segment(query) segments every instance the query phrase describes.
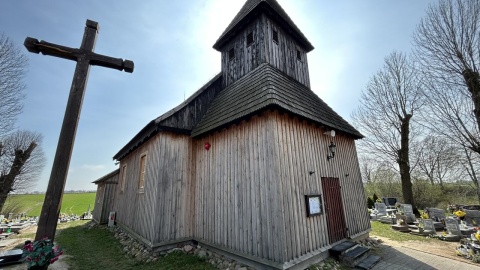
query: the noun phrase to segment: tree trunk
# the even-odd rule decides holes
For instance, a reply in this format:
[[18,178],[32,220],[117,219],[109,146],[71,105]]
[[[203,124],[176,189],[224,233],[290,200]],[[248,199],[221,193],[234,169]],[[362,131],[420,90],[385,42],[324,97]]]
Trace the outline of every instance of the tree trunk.
[[16,177],[21,173],[21,169],[30,157],[31,154],[37,145],[34,141],[29,146],[25,151],[18,149],[15,151],[15,155],[14,160],[12,164],[8,173],[4,175],[0,175],[0,212],[3,207],[6,200],[8,194],[13,190],[13,186],[15,182]]
[[480,188],[477,176],[475,170],[475,168],[472,162],[471,156],[468,151],[467,148],[464,147],[465,155],[466,156],[468,165],[467,170],[469,173],[471,179],[476,189],[477,198],[480,204]]
[[[467,69],[463,71],[463,76],[466,84],[470,93],[471,93],[471,97],[474,105],[474,112],[479,130],[480,130],[480,76],[478,72],[475,72],[470,69]],[[480,153],[480,149],[471,149],[478,153]]]
[[413,186],[411,180],[410,170],[409,155],[409,122],[412,116],[411,114],[407,114],[404,118],[400,118],[401,122],[401,143],[400,148],[398,151],[398,157],[397,161],[399,166],[401,180],[402,186],[402,191],[404,202],[408,204],[411,204],[415,215],[419,215],[419,212],[415,205],[414,201],[413,192]]

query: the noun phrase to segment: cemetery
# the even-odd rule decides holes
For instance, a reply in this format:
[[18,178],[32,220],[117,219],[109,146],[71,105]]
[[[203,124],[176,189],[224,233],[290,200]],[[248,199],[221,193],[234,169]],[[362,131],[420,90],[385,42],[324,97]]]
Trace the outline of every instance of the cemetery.
[[[220,71],[178,105],[155,117],[120,145],[113,157],[116,169],[93,182],[97,187],[94,204],[81,214],[63,214],[60,210],[90,67],[97,66],[133,73],[134,61],[94,53],[99,27],[98,22],[87,19],[81,46],[74,48],[27,37],[23,43],[28,52],[62,58],[77,62],[47,190],[39,216],[31,217],[23,213],[8,212],[0,215],[0,268],[21,263],[29,269],[48,269],[64,252],[58,241],[66,248],[77,268],[94,269],[106,260],[126,262],[125,269],[157,269],[156,263],[183,258],[208,269],[235,270],[270,269],[388,269],[393,265],[409,264],[415,269],[435,269],[444,257],[457,256],[449,266],[463,263],[461,269],[480,263],[480,204],[450,204],[445,211],[443,204],[430,202],[432,207],[424,207],[426,200],[444,192],[443,173],[439,180],[427,174],[429,179],[418,179],[410,175],[409,146],[410,122],[414,109],[402,108],[402,112],[394,112],[394,122],[380,125],[375,122],[388,117],[375,117],[360,109],[351,118],[357,125],[350,124],[312,90],[307,55],[315,48],[276,0],[247,0],[212,46],[220,57]],[[401,138],[400,146],[389,146],[384,154],[397,162],[402,194],[365,201],[367,185],[371,180],[360,168],[358,147],[365,135],[377,134],[380,127],[392,127],[394,139]],[[480,91],[478,72],[464,62],[460,72],[471,93]],[[469,143],[462,142],[469,164],[466,170],[475,180],[479,201],[480,190],[469,150],[480,153],[477,138]],[[30,154],[15,148],[14,164],[7,178],[10,186]],[[429,194],[420,188],[412,190],[412,177],[417,182],[440,182],[438,193]],[[366,93],[362,96],[365,107],[377,108]],[[389,60],[403,62],[403,54],[392,53]],[[416,204],[414,194],[423,193],[423,205]],[[397,107],[395,103],[380,106],[383,113],[390,107]],[[480,128],[480,107],[475,107],[475,114]],[[450,247],[432,255],[437,246]],[[389,101],[405,98],[386,95]],[[390,169],[380,168],[386,178]],[[38,145],[32,142],[30,152]],[[464,57],[457,49],[457,57]]]
[[[0,215],[0,267],[8,265],[23,263],[24,253],[22,246],[22,241],[29,240],[30,234],[36,231],[37,229],[39,218],[36,216],[28,216],[24,213],[9,213]],[[92,213],[89,208],[82,215],[72,214],[67,214],[61,213],[57,221],[58,224],[64,224],[75,221],[83,220],[87,221],[92,219]],[[15,245],[15,249],[11,247]],[[26,235],[25,239],[24,233]]]
[[453,208],[448,208],[448,213],[445,209],[431,208],[426,208],[419,218],[416,218],[411,205],[399,203],[396,199],[394,206],[385,204],[386,198],[376,201],[374,208],[369,210],[370,216],[372,222],[379,222],[390,225],[392,230],[419,236],[424,237],[437,239],[441,241],[455,242],[459,244],[454,252],[458,255],[470,259],[474,262],[480,263],[480,210],[469,210],[475,208],[475,206],[461,206]]

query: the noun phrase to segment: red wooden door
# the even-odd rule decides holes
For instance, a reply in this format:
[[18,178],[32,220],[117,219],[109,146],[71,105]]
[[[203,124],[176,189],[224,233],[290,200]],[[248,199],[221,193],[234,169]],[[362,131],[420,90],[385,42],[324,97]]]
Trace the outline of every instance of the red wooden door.
[[325,213],[327,225],[329,240],[331,244],[346,238],[346,226],[343,208],[340,183],[338,178],[330,178],[322,177],[322,184],[325,207]]

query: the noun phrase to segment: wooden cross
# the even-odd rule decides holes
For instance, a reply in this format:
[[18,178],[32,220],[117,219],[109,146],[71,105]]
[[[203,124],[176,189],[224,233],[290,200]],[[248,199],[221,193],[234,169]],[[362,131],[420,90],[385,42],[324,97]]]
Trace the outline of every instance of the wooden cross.
[[100,55],[93,52],[99,27],[97,22],[87,20],[84,34],[81,46],[79,49],[67,47],[27,37],[24,44],[28,51],[34,53],[39,53],[72,60],[77,62],[63,122],[47,190],[45,199],[39,221],[35,240],[47,237],[53,240],[61,207],[61,203],[66,180],[77,127],[90,67],[90,65],[94,65],[126,71],[132,73],[135,65],[132,61]]

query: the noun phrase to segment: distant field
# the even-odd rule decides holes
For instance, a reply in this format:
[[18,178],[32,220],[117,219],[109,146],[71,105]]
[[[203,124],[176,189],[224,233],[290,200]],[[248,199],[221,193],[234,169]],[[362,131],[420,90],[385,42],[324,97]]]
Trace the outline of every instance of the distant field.
[[[40,214],[43,203],[46,194],[28,194],[26,195],[10,195],[7,199],[4,209],[12,209],[14,206],[15,212],[25,212],[29,216],[39,216]],[[63,195],[62,205],[61,209],[61,213],[69,214],[75,214],[80,215],[87,211],[90,204],[90,209],[93,210],[95,199],[96,193],[69,193]]]

